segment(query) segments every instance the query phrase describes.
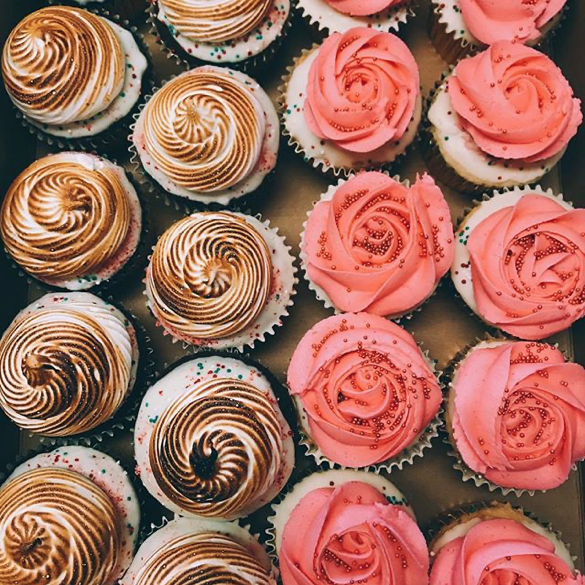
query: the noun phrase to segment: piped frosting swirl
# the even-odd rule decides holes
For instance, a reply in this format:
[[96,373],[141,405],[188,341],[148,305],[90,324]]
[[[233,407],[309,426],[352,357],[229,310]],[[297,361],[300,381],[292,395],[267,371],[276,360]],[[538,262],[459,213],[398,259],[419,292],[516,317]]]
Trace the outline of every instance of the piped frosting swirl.
[[403,3],[406,0],[326,0],[328,4],[329,4],[339,12],[353,16],[367,16],[377,14],[396,5]]

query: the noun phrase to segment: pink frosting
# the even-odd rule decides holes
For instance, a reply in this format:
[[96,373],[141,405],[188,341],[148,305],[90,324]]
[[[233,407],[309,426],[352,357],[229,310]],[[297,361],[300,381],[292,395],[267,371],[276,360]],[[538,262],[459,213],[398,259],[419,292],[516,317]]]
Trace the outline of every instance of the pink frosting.
[[459,116],[463,129],[467,131],[478,148],[489,155],[505,159],[519,159],[529,162],[539,161],[553,156],[562,151],[575,134],[582,121],[581,101],[573,96],[573,91],[560,70],[548,57],[536,50],[511,41],[499,41],[478,55],[462,60],[456,67],[448,82],[448,91],[452,106]]
[[377,314],[395,317],[411,311],[432,294],[442,276],[448,271],[453,259],[454,250],[453,229],[449,208],[441,191],[430,176],[425,175],[409,188],[379,172],[366,172],[353,177],[337,189],[331,201],[321,201],[315,207],[308,220],[302,247],[307,257],[306,269],[310,279],[324,290],[338,309],[351,312],[366,311]]
[[500,486],[531,490],[544,490],[557,487],[567,479],[573,464],[585,457],[585,369],[578,364],[565,362],[562,352],[549,345],[531,342],[513,342],[489,348],[475,349],[466,357],[458,370],[454,384],[455,397],[452,421],[454,438],[459,452],[467,466]]
[[329,4],[338,11],[353,16],[366,16],[376,14],[393,6],[403,3],[405,0],[327,0],[328,4]]
[[425,540],[415,521],[401,506],[389,504],[383,494],[369,484],[360,482],[348,482],[336,488],[330,487],[316,489],[306,495],[295,508],[283,531],[279,560],[284,585],[345,585],[363,583],[370,585],[428,585],[428,553]]
[[567,0],[460,0],[460,7],[462,15],[467,26],[474,37],[484,44],[489,45],[501,40],[506,40],[524,43],[536,39],[540,36],[542,28],[561,11]]
[[584,582],[580,576],[575,576],[564,560],[555,554],[555,546],[549,539],[536,533],[517,521],[505,519],[485,520],[476,525],[464,536],[456,539],[447,544],[440,550],[432,567],[430,585],[580,585]]
[[523,196],[515,205],[501,209],[489,216],[473,229],[467,245],[471,260],[473,290],[478,312],[486,321],[515,336],[526,339],[541,339],[567,328],[585,313],[585,209],[567,210],[554,200],[537,194]]
[[378,32],[366,27],[356,27],[343,34],[336,33],[328,37],[318,50],[319,52],[310,69],[304,110],[307,123],[312,132],[321,138],[334,142],[338,147],[355,152],[371,152],[392,140],[400,140],[412,118],[420,86],[418,66],[412,54],[404,42],[391,33]]
[[332,461],[350,467],[361,467],[385,461],[398,454],[417,440],[420,434],[438,412],[442,399],[441,387],[411,335],[399,326],[381,317],[360,313],[333,316],[318,323],[305,335],[295,350],[288,369],[288,383],[291,394],[299,396],[308,418],[311,436],[324,455]]

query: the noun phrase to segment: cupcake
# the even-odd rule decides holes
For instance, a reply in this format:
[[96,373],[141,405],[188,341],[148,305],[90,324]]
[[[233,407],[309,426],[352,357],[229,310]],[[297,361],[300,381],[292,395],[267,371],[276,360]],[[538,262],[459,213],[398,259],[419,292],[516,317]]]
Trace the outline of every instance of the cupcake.
[[572,467],[576,462],[585,458],[585,369],[580,365],[566,361],[561,351],[547,344],[521,341],[489,340],[473,346],[455,366],[449,393],[447,413],[447,426],[450,440],[457,453],[465,479],[473,478],[480,486],[486,479],[491,485],[518,490],[545,490],[558,487],[567,480]]
[[221,65],[254,66],[262,65],[276,50],[280,45],[289,25],[290,0],[216,0],[210,3],[197,0],[151,0],[151,19],[159,36],[158,40],[164,44],[171,53],[189,64],[205,62]]
[[33,163],[17,177],[5,195],[0,213],[0,232],[5,248],[15,263],[29,275],[51,286],[73,290],[84,290],[109,280],[128,264],[138,246],[142,229],[142,214],[140,202],[134,188],[122,168],[96,155],[76,152],[65,152],[44,157]]
[[411,5],[415,3],[410,0],[297,0],[296,4],[306,21],[318,31],[323,33],[338,32],[342,33],[357,26],[371,27],[373,30],[385,32],[398,31],[401,25],[414,14]]
[[137,472],[148,491],[168,509],[183,516],[202,517],[219,520],[230,520],[246,516],[272,500],[280,491],[290,476],[294,463],[294,447],[291,430],[281,413],[270,381],[258,367],[238,358],[211,354],[201,354],[175,366],[147,391],[138,414],[135,429],[135,453]]
[[432,0],[430,18],[430,37],[440,55],[446,60],[451,63],[478,50],[482,50],[498,41],[505,40],[528,45],[536,45],[542,42],[548,33],[558,25],[561,20],[566,0],[510,0]]
[[179,583],[187,583],[191,585],[206,585],[211,582],[221,584],[276,585],[275,570],[265,550],[249,532],[235,523],[193,519],[178,516],[150,535],[140,547],[132,564],[119,585],[175,585]]
[[521,584],[526,585],[582,585],[582,577],[576,573],[572,557],[567,547],[557,534],[508,504],[494,502],[491,506],[472,507],[473,511],[453,515],[430,544],[430,555],[434,558],[430,579],[430,585]]
[[266,223],[255,217],[233,212],[202,212],[193,214],[172,225],[162,236],[155,247],[146,273],[146,293],[148,306],[161,327],[175,339],[194,345],[218,348],[252,346],[257,340],[261,341],[279,325],[290,304],[296,280],[292,257],[282,238]]
[[167,192],[198,202],[225,204],[259,188],[266,175],[272,171],[276,164],[279,142],[279,126],[277,114],[268,96],[256,82],[243,73],[211,66],[204,66],[186,72],[170,80],[150,98],[138,117],[131,138],[133,146],[146,173]]
[[420,307],[433,293],[452,263],[454,247],[453,228],[448,205],[441,191],[429,175],[419,176],[413,186],[404,185],[380,172],[364,172],[330,187],[310,213],[301,238],[301,260],[310,286],[327,307],[333,307],[338,311],[358,312],[363,311],[392,318],[398,318]]
[[434,176],[454,188],[465,191],[476,191],[485,188],[511,187],[536,182],[558,162],[582,121],[581,103],[558,67],[547,56],[532,48],[509,41],[499,41],[477,55],[462,60],[439,86],[431,97],[427,117],[427,136],[423,142],[427,162]]
[[2,52],[2,72],[6,89],[11,99],[26,121],[46,134],[63,139],[81,139],[95,136],[107,130],[116,122],[128,115],[140,97],[142,77],[147,67],[147,62],[131,33],[110,20],[79,8],[67,6],[53,6],[40,9],[26,16],[10,34]]
[[31,304],[18,314],[0,340],[0,405],[8,417],[20,428],[41,435],[53,437],[68,437],[96,430],[113,418],[130,393],[136,378],[139,351],[134,327],[118,309],[90,293],[78,292],[65,295],[48,294]]
[[0,533],[2,540],[0,551],[0,582],[57,585],[65,583],[82,583],[86,585],[115,585],[131,563],[137,538],[140,516],[138,500],[126,473],[111,457],[93,449],[77,446],[69,446],[35,456],[18,467],[0,488]]
[[289,138],[289,143],[317,168],[338,173],[391,164],[414,141],[421,117],[420,83],[418,65],[405,43],[393,34],[357,26],[344,33],[335,33],[328,37],[320,47],[316,45],[297,59],[284,80],[280,99],[285,133]]
[[412,511],[405,498],[392,483],[377,474],[345,470],[332,470],[310,475],[295,486],[280,504],[274,507],[276,514],[272,519],[275,549],[278,555],[283,585],[319,585],[324,582],[333,585],[344,585],[352,582],[373,585],[428,585],[429,559],[425,539],[417,525]]
[[566,329],[585,313],[585,275],[581,268],[585,258],[585,210],[576,209],[550,190],[526,187],[502,192],[496,192],[473,209],[459,226],[451,275],[457,291],[470,308],[487,323],[519,338],[535,340],[544,338]]
[[302,428],[309,446],[309,452],[320,462],[324,459],[348,467],[361,467],[382,464],[388,468],[411,460],[415,455],[419,455],[437,433],[438,422],[437,417],[442,400],[441,388],[434,371],[410,334],[397,325],[383,318],[365,313],[351,314],[332,316],[317,323],[300,341],[290,361],[288,372],[288,387],[297,404]]

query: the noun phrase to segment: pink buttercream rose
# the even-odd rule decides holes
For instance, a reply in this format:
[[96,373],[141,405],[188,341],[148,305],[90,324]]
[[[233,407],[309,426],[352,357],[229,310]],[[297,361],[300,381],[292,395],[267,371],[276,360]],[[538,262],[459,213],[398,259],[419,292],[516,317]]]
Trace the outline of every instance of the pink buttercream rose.
[[490,45],[501,40],[517,41],[523,43],[537,39],[541,33],[541,29],[555,17],[564,7],[567,0],[460,0],[460,9],[465,22],[473,36],[486,45]]
[[454,251],[453,231],[449,208],[440,189],[428,175],[418,178],[413,186],[407,187],[379,172],[360,173],[339,187],[330,201],[323,200],[316,205],[308,220],[302,247],[307,259],[307,272],[312,281],[323,289],[338,309],[353,312],[365,311],[386,316],[399,316],[414,309],[430,296],[452,263]]
[[381,317],[360,313],[333,316],[318,323],[303,338],[295,350],[288,369],[288,383],[291,394],[299,397],[308,418],[311,437],[325,456],[336,463],[351,467],[362,467],[388,460],[414,443],[438,412],[442,399],[442,393],[437,379],[430,369],[412,336],[399,326]]
[[519,159],[530,162],[547,159],[561,152],[575,134],[582,121],[581,101],[573,96],[573,91],[560,70],[551,59],[536,50],[518,43],[499,41],[478,55],[464,59],[456,67],[448,82],[448,92],[453,108],[460,118],[463,129],[468,132],[479,149],[491,156],[506,159]]
[[315,489],[306,495],[295,508],[283,531],[279,560],[284,585],[348,585],[352,583],[366,583],[370,585],[428,585],[428,553],[425,540],[415,521],[401,506],[390,504],[380,491],[366,483],[352,481],[337,487]]
[[585,457],[585,369],[578,364],[566,362],[561,352],[549,345],[531,342],[512,342],[493,347],[473,350],[465,359],[457,372],[453,387],[455,394],[452,417],[453,436],[462,459],[470,468],[500,486],[531,490],[544,490],[557,487],[567,479],[573,464]]
[[412,118],[420,86],[418,66],[412,54],[404,42],[391,33],[381,32],[365,27],[356,27],[343,34],[335,33],[328,37],[318,50],[318,54],[310,69],[304,110],[307,123],[312,132],[321,138],[334,142],[338,147],[355,152],[371,152],[392,140],[399,140],[405,132]]
[[338,11],[353,16],[366,16],[376,14],[393,6],[404,3],[404,0],[327,0],[328,4],[329,4]]
[[560,585],[581,585],[583,578],[574,575],[571,569],[564,560],[555,554],[555,546],[549,539],[536,533],[517,521],[505,519],[495,519],[481,522],[472,528],[465,536],[457,538],[445,545],[439,552],[432,568],[430,581],[430,585]]
[[524,339],[541,339],[567,328],[585,313],[585,209],[566,209],[553,199],[537,194],[527,194],[513,206],[502,208],[485,219],[473,229],[467,245],[470,256],[473,290],[478,313],[488,322],[511,334]]

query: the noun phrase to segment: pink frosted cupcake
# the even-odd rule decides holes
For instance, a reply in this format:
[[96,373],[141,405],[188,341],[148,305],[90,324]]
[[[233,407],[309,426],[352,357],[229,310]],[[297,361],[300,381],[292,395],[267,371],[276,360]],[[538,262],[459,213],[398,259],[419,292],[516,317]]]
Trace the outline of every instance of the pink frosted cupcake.
[[392,318],[398,318],[413,311],[424,303],[433,293],[452,263],[454,248],[453,228],[448,205],[441,191],[430,176],[418,177],[413,186],[406,186],[379,171],[359,174],[330,187],[310,213],[301,241],[301,257],[307,279],[320,300],[339,311],[357,312],[364,311]]
[[509,41],[499,41],[478,55],[462,60],[433,94],[427,116],[427,135],[423,143],[428,165],[436,178],[458,190],[473,191],[488,188],[510,187],[536,182],[559,161],[582,121],[581,103],[560,70],[550,58],[535,49]]
[[437,434],[438,421],[437,416],[442,400],[441,388],[433,368],[410,334],[397,325],[381,317],[361,313],[334,316],[317,323],[303,338],[295,350],[288,369],[288,387],[297,404],[302,431],[310,452],[320,464],[324,459],[348,467],[362,467],[381,464],[387,468],[409,462],[424,449]]
[[585,457],[585,369],[577,364],[567,362],[559,350],[547,344],[528,342],[508,342],[504,340],[490,340],[479,343],[456,366],[450,388],[447,413],[447,425],[450,439],[461,460],[459,466],[466,479],[472,479],[479,485],[488,482],[495,486],[520,490],[545,490],[557,487],[566,481],[573,465]]

